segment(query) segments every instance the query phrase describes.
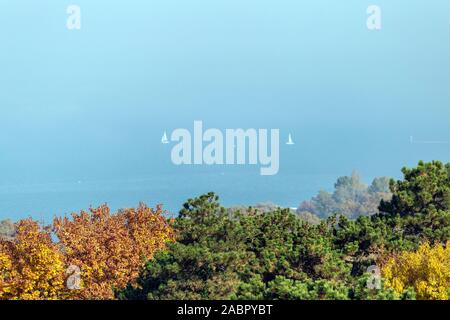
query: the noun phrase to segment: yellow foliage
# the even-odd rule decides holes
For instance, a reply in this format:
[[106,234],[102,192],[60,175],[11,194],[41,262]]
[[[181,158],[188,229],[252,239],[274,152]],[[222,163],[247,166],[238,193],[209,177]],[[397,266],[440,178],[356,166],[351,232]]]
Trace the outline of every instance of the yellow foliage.
[[7,295],[10,291],[10,285],[7,280],[8,279],[10,278],[11,271],[12,267],[12,263],[10,258],[2,249],[3,247],[1,243],[0,245],[0,299],[5,299]]
[[64,288],[64,268],[63,257],[57,247],[52,241],[49,231],[42,230],[37,223],[31,220],[24,220],[18,223],[15,241],[0,241],[0,299],[40,300],[45,299],[58,299]]
[[383,277],[385,281],[385,287],[394,289],[399,294],[411,286],[417,294],[417,299],[445,300],[449,299],[450,285],[450,241],[448,241],[445,247],[440,245],[431,246],[427,243],[422,244],[416,252],[404,252],[388,260],[382,270]]

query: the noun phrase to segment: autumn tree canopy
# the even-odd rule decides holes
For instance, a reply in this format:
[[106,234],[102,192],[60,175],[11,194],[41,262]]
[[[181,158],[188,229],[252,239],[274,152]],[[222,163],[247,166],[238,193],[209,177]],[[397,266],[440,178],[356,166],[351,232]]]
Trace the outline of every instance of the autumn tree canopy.
[[[44,227],[30,219],[21,221],[12,226],[8,223],[9,236],[0,238],[0,299],[279,299],[450,299],[449,261],[450,233],[450,165],[434,161],[429,163],[420,162],[416,168],[405,168],[403,179],[390,182],[389,186],[392,197],[381,202],[377,213],[353,219],[346,214],[335,213],[325,219],[273,206],[224,208],[219,202],[218,196],[212,192],[187,200],[174,221],[165,219],[161,206],[152,209],[144,205],[111,213],[107,205],[54,220],[51,226]],[[333,198],[348,199],[368,192],[386,193],[386,179],[374,181],[369,191],[354,178],[339,178]],[[315,204],[327,205],[325,193],[323,199]],[[367,284],[378,283],[376,288]]]
[[[159,205],[155,210],[142,205],[137,208],[125,209],[112,214],[108,206],[104,205],[88,212],[74,213],[71,218],[56,218],[52,226],[43,227],[31,219],[18,222],[15,227],[16,231],[14,239],[0,240],[0,299],[114,299],[114,290],[123,288],[137,277],[140,267],[168,242],[174,239],[174,232],[170,224],[162,214],[162,209]],[[79,277],[79,288],[69,288],[67,284],[72,276]],[[77,269],[80,274],[73,274]]]
[[428,243],[421,244],[417,251],[409,252],[403,252],[392,257],[388,261],[383,267],[383,276],[385,280],[385,286],[389,288],[393,288],[396,292],[401,294],[404,290],[410,287],[415,290],[418,299],[426,299],[445,300],[449,298],[450,270],[450,241],[448,241],[445,247],[439,244],[432,246]]
[[25,300],[48,299],[57,299],[65,296],[64,272],[65,270],[63,254],[57,244],[52,241],[50,230],[49,228],[43,228],[35,221],[28,219],[19,222],[16,226],[16,235],[14,241],[0,240],[0,299],[16,299]]
[[66,265],[75,265],[81,269],[82,288],[78,293],[78,298],[99,299],[114,299],[114,289],[119,289],[124,287],[138,276],[139,269],[147,259],[151,259],[154,253],[165,246],[166,242],[173,240],[174,234],[168,222],[162,215],[162,210],[159,206],[155,211],[142,204],[138,208],[124,209],[115,214],[111,214],[109,207],[105,205],[87,212],[83,211],[79,214],[72,214],[72,219],[66,218],[55,218],[54,223],[54,230],[64,251]]

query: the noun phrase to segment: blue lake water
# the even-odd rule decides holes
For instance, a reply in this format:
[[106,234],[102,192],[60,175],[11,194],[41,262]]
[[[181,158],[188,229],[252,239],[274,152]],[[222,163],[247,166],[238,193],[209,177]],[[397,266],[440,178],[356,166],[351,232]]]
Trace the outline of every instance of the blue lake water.
[[[67,30],[66,4],[50,0],[32,1],[0,1],[0,113],[0,218],[18,219],[29,216],[49,221],[53,216],[81,210],[107,202],[113,209],[135,206],[142,200],[151,206],[161,203],[175,215],[186,199],[210,191],[218,192],[224,205],[247,204],[269,201],[292,208],[322,189],[331,190],[336,178],[358,169],[368,184],[374,176],[399,176],[402,166],[415,166],[418,160],[450,161],[450,82],[449,1],[399,1],[382,1],[383,30],[368,30],[365,1],[244,1],[234,0],[212,1],[129,1],[79,1],[83,17],[81,30]],[[262,178],[255,168],[196,167],[180,168],[172,164],[169,144],[161,144],[161,135],[183,127],[192,132],[194,121],[200,121],[208,128],[227,129],[280,129],[280,174]],[[285,145],[290,133],[296,145]]]
[[267,177],[256,175],[249,176],[238,173],[201,173],[197,174],[157,175],[149,177],[132,179],[71,181],[47,183],[19,184],[6,184],[0,185],[0,219],[10,218],[14,220],[29,217],[49,222],[55,215],[59,216],[91,207],[106,203],[114,210],[121,208],[136,206],[141,201],[152,207],[158,204],[163,204],[169,215],[176,215],[186,199],[211,191],[218,193],[222,204],[227,206],[236,205],[252,205],[263,202],[272,202],[285,207],[296,207],[303,200],[308,199],[322,189],[331,190],[337,176],[332,174],[290,174]]

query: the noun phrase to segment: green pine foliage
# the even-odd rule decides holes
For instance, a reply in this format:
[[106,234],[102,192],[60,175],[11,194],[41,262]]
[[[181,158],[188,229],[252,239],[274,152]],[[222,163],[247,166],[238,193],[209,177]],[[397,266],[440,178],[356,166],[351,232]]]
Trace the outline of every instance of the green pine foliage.
[[[390,180],[389,187],[393,199],[381,201],[378,212],[371,215],[362,215],[353,220],[346,215],[337,213],[324,220],[309,221],[288,209],[274,208],[268,211],[250,207],[229,210],[221,206],[217,195],[210,193],[186,201],[174,225],[178,233],[177,241],[169,245],[167,250],[159,253],[147,263],[139,279],[138,285],[130,286],[117,296],[123,299],[232,299],[240,300],[255,299],[415,299],[415,292],[410,288],[399,294],[390,289],[371,289],[366,285],[370,275],[367,271],[369,266],[378,265],[387,257],[398,252],[416,249],[421,242],[444,243],[450,239],[450,165],[436,161],[428,163],[420,162],[416,169],[403,169],[404,179],[399,181]],[[376,181],[369,188],[371,192],[386,192],[386,180]],[[354,191],[357,180],[339,179],[339,186],[353,185]],[[338,187],[343,194],[351,189]],[[367,187],[361,189],[368,193]]]

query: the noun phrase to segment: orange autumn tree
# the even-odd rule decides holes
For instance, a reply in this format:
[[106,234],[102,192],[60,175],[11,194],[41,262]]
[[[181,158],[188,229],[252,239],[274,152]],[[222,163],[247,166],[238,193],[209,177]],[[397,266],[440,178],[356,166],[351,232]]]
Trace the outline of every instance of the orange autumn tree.
[[65,291],[64,278],[64,258],[58,247],[52,240],[49,228],[41,228],[38,223],[30,219],[23,220],[16,224],[16,232],[14,240],[0,240],[0,299],[40,300],[43,299],[60,299]]
[[124,288],[127,284],[131,283],[138,277],[139,271],[147,259],[151,259],[154,253],[165,246],[166,242],[174,240],[174,232],[170,224],[162,215],[162,209],[160,205],[154,210],[142,204],[137,208],[125,209],[111,215],[109,207],[105,205],[87,212],[83,211],[78,214],[72,214],[72,219],[66,218],[56,218],[53,223],[54,229],[64,253],[66,265],[75,266],[81,270],[81,289],[73,291],[75,299],[114,299],[114,289]]

